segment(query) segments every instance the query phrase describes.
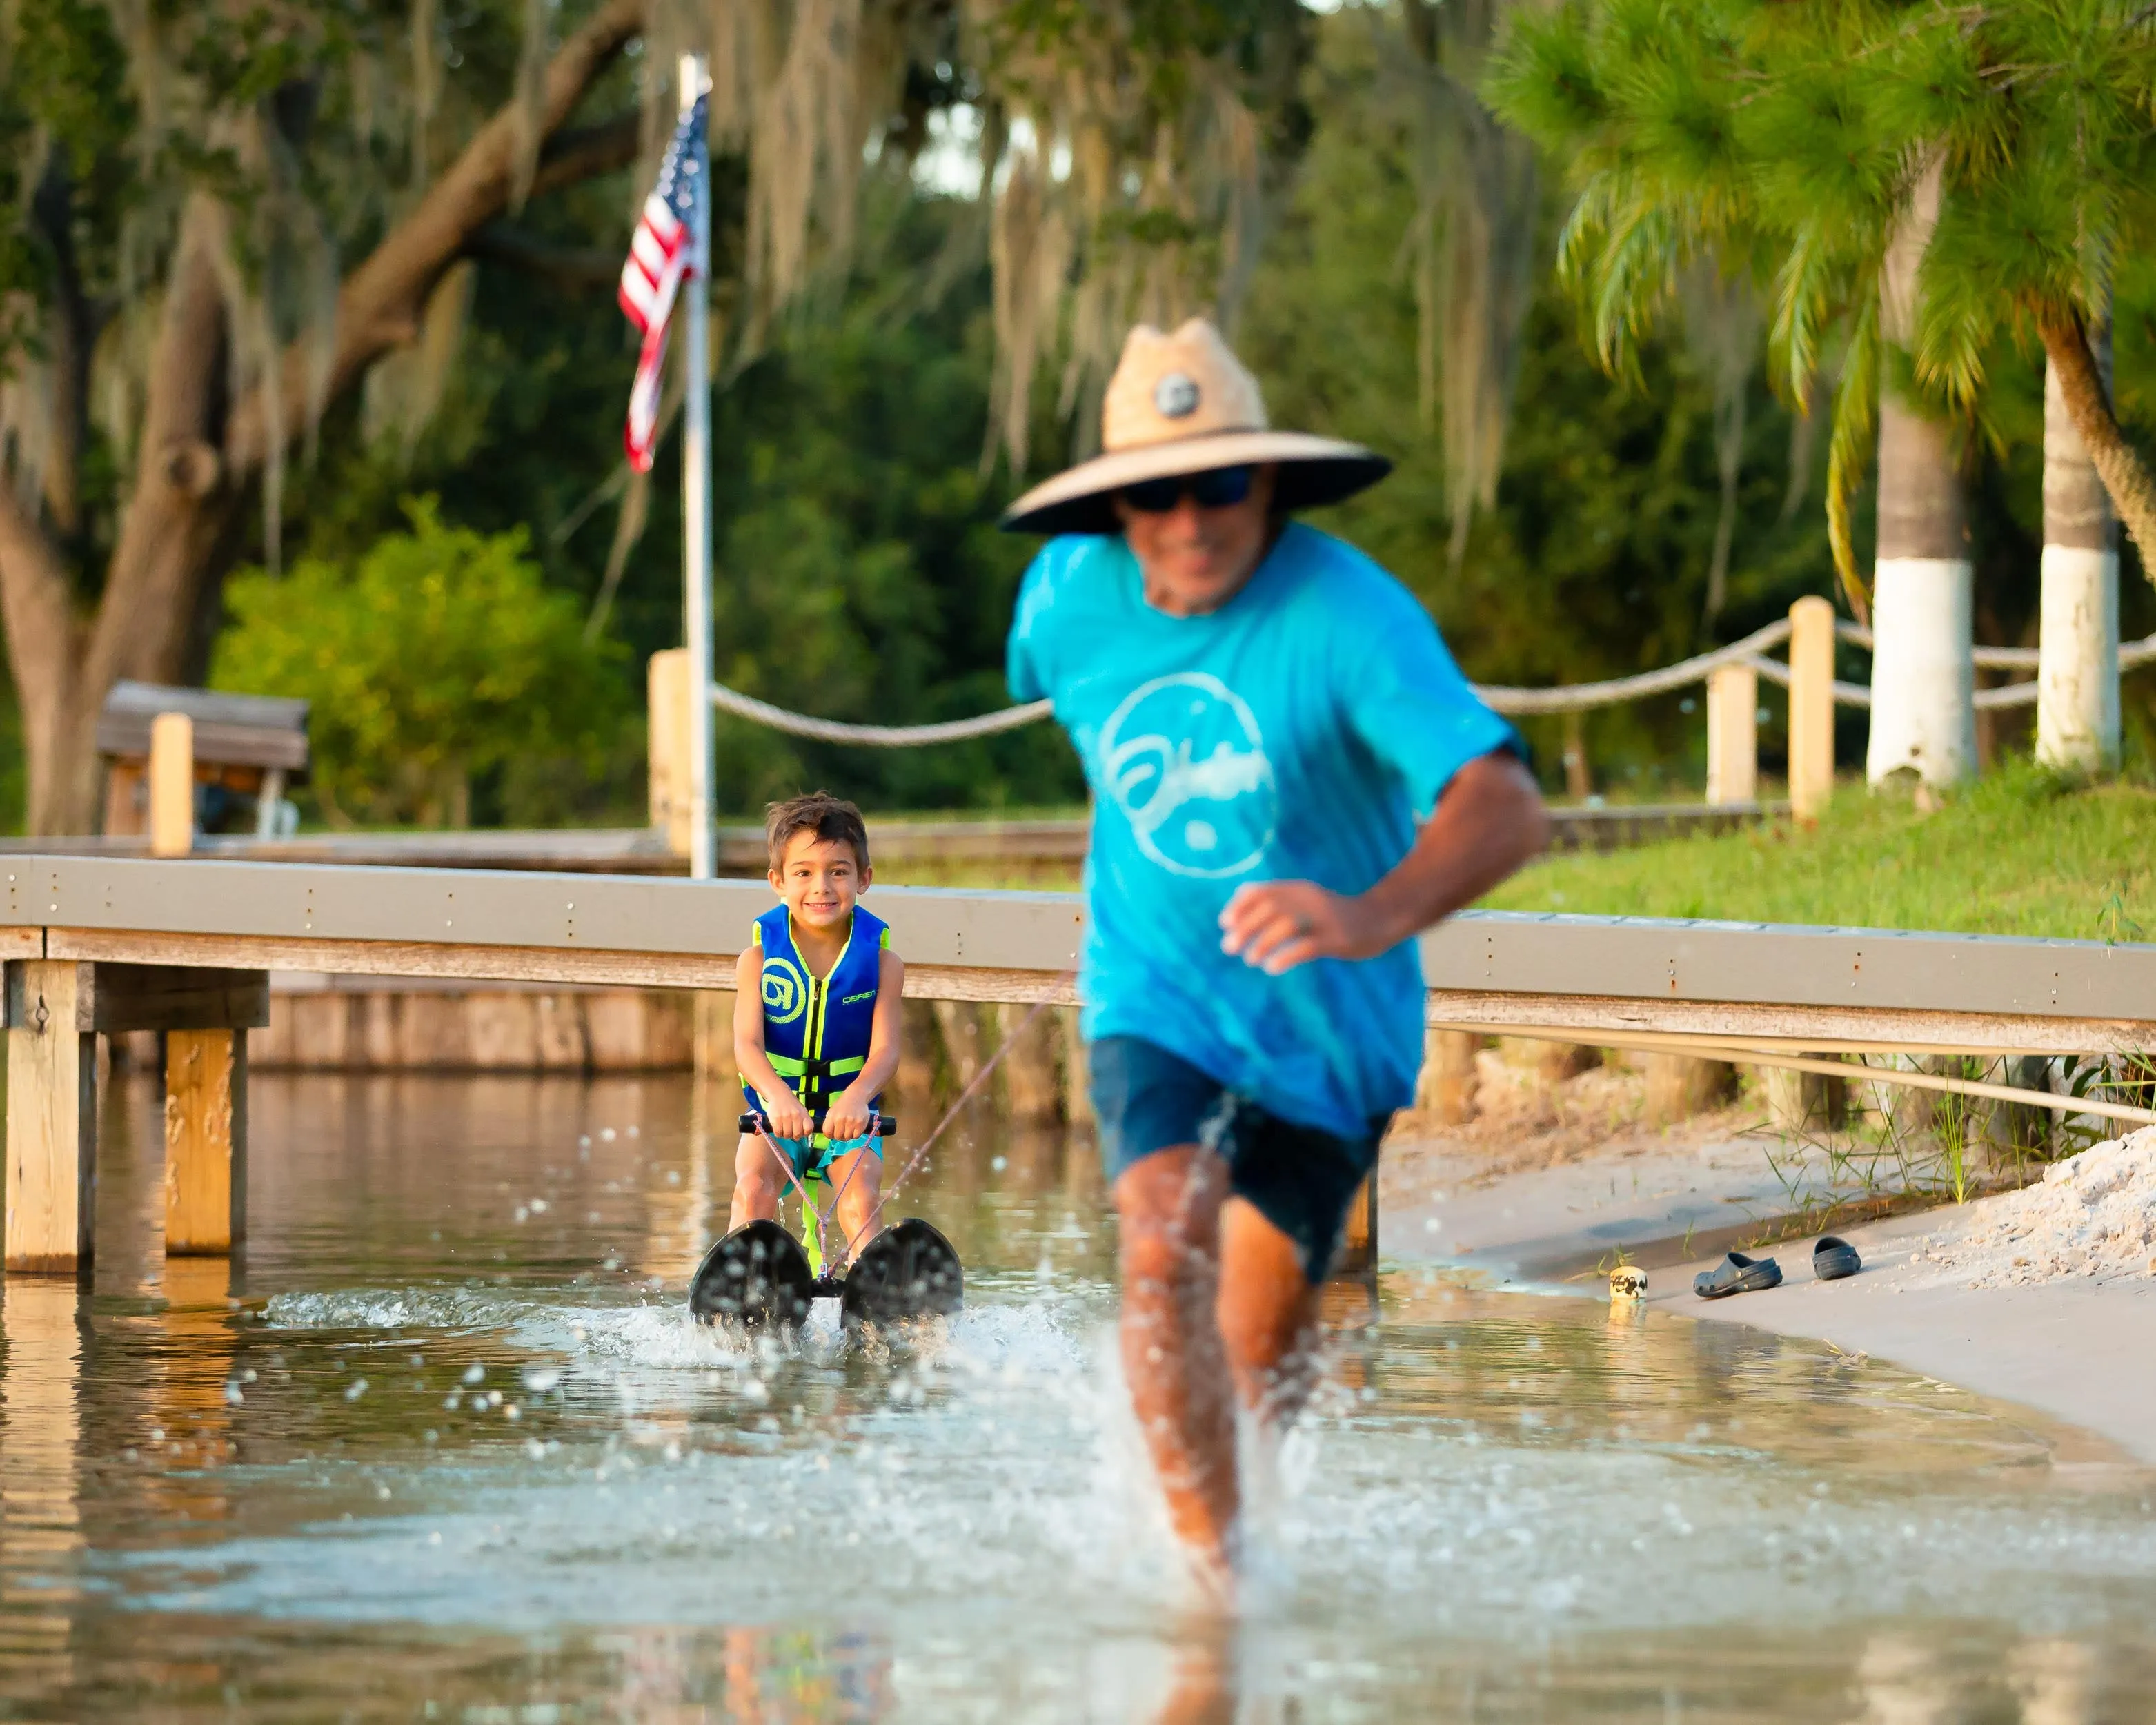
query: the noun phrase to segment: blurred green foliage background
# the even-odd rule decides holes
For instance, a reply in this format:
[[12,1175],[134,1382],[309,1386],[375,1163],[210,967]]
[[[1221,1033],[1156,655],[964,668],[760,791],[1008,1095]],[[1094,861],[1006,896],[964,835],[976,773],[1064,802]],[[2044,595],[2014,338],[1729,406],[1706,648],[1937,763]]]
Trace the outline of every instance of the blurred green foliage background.
[[[212,660],[221,686],[312,698],[319,766],[305,806],[311,819],[365,824],[642,824],[644,660],[680,639],[679,436],[663,445],[644,529],[598,614],[619,501],[620,426],[634,354],[610,280],[636,194],[623,173],[533,203],[522,223],[557,259],[542,269],[485,257],[439,410],[416,441],[369,430],[357,400],[331,411],[312,465],[295,463],[285,501],[285,572],[235,577]],[[1368,549],[1430,603],[1471,677],[1488,682],[1568,683],[1656,667],[1757,628],[1805,593],[1831,593],[1813,428],[1753,375],[1727,607],[1709,627],[1703,602],[1717,501],[1710,382],[1680,346],[1650,347],[1636,387],[1598,372],[1548,266],[1563,194],[1548,192],[1502,482],[1452,567],[1438,428],[1417,405],[1417,305],[1403,244],[1417,211],[1402,121],[1378,94],[1379,50],[1368,13],[1353,6],[1319,19],[1302,88],[1303,140],[1232,332],[1265,385],[1275,423],[1368,441],[1399,462],[1390,480],[1317,521]],[[993,344],[979,207],[891,153],[865,171],[860,239],[844,278],[824,281],[784,316],[760,357],[721,379],[715,400],[717,675],[762,698],[828,716],[902,723],[959,716],[1004,704],[1001,654],[1014,591],[1034,547],[995,527],[1008,499],[1071,450],[1049,388],[1036,390],[1033,475],[985,459]],[[718,807],[740,816],[789,791],[823,784],[879,809],[1042,808],[1082,799],[1077,763],[1051,726],[933,750],[876,751],[808,744],[721,716]],[[2034,643],[2041,506],[2041,358],[2034,351],[1999,356],[1989,417],[1999,434],[1969,454],[1981,641]],[[1594,789],[1617,796],[1697,796],[1704,726],[1688,696],[1589,715],[1583,737]],[[2116,339],[2120,408],[2144,448],[2156,426],[2156,280],[2120,280]],[[13,702],[0,698],[0,811],[22,808]],[[2122,586],[2126,637],[2156,629],[2156,607],[2128,552]],[[2126,691],[2130,747],[2146,757],[2156,691],[2135,677]],[[1562,788],[1555,721],[1530,726],[1546,783]],[[1782,751],[1782,697],[1769,691],[1762,755],[1771,774]],[[2002,715],[1986,746],[2010,749],[2022,719]]]

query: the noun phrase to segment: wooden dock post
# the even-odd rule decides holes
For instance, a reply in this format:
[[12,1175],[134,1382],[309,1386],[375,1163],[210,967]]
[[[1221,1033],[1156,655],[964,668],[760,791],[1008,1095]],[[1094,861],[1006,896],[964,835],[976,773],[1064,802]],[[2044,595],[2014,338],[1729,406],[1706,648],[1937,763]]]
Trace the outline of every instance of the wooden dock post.
[[167,1038],[165,1127],[166,1250],[168,1255],[223,1255],[233,1252],[245,1239],[247,1032],[243,1029],[170,1030]]
[[151,1030],[166,1035],[166,1251],[176,1255],[223,1255],[232,1252],[245,1240],[247,1030],[269,1023],[269,988],[267,971],[100,963],[78,967],[78,1022],[83,1029],[108,1034]]
[[185,713],[160,713],[151,723],[148,778],[151,852],[154,857],[180,857],[190,855],[193,848],[194,819],[193,721]]
[[920,1097],[925,1106],[934,1086],[942,1034],[933,1014],[934,1002],[909,996],[903,1004],[901,1054],[893,1086],[902,1096]]
[[1378,1259],[1378,1204],[1377,1176],[1373,1171],[1358,1189],[1348,1211],[1342,1240],[1331,1274],[1337,1276],[1362,1276],[1374,1273]]
[[1712,805],[1751,803],[1757,800],[1758,674],[1750,665],[1723,665],[1710,672],[1707,690],[1707,762],[1706,801]]
[[1090,1088],[1090,1064],[1088,1050],[1081,1027],[1080,1010],[1075,1007],[1063,1007],[1051,1011],[1061,1043],[1061,1060],[1065,1119],[1070,1126],[1091,1128],[1096,1126]]
[[734,1032],[737,997],[732,990],[698,990],[692,995],[693,1029],[692,1069],[699,1079],[731,1084],[739,1078],[734,1051]]
[[1425,1065],[1417,1102],[1426,1102],[1437,1124],[1465,1125],[1475,1117],[1480,1076],[1476,1057],[1487,1039],[1473,1031],[1431,1030],[1425,1032]]
[[1649,1052],[1642,1057],[1646,1076],[1646,1112],[1650,1125],[1669,1126],[1721,1105],[1728,1098],[1734,1086],[1735,1068],[1727,1062],[1674,1053]]
[[1797,601],[1791,608],[1789,772],[1789,795],[1794,816],[1800,821],[1815,821],[1830,802],[1834,783],[1834,696],[1835,618],[1831,602],[1812,595]]
[[939,999],[932,1003],[934,1021],[940,1034],[946,1069],[952,1083],[953,1093],[973,1082],[985,1057],[982,1042],[979,1013],[974,1003]]
[[1009,1044],[1000,1072],[1009,1118],[1024,1124],[1052,1122],[1062,1117],[1062,1101],[1054,1024],[1045,1012],[1034,1018],[1032,1006],[1017,1003],[1002,1003],[993,1009],[999,1044]]
[[81,997],[89,968],[65,961],[25,960],[7,964],[8,1082],[5,1183],[5,1269],[8,1273],[75,1274],[87,1268],[92,1257],[97,1112],[95,1049]]

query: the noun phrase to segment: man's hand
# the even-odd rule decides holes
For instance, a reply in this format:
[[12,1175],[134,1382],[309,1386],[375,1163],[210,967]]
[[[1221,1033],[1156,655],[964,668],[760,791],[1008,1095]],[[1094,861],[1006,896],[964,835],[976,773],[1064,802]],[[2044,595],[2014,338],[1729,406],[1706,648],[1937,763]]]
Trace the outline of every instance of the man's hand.
[[825,1135],[835,1145],[866,1136],[870,1127],[869,1100],[850,1086],[827,1106],[824,1129]]
[[1469,762],[1455,774],[1405,859],[1366,893],[1346,897],[1306,880],[1246,884],[1237,890],[1220,915],[1223,951],[1276,976],[1316,957],[1363,959],[1377,956],[1474,901],[1541,850],[1548,839],[1549,823],[1532,778],[1510,751],[1501,750]]
[[1390,943],[1374,926],[1364,898],[1342,896],[1307,880],[1246,884],[1237,890],[1221,914],[1222,951],[1276,976],[1315,957],[1367,958],[1384,951]]
[[777,1095],[766,1098],[766,1108],[772,1137],[787,1139],[807,1139],[815,1130],[811,1116],[790,1089],[782,1088]]

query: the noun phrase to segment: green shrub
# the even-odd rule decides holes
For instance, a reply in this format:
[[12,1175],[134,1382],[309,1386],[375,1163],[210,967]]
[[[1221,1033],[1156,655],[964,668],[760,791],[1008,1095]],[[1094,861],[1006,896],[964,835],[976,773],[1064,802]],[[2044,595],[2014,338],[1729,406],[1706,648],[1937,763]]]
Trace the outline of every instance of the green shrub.
[[405,502],[411,531],[384,536],[352,563],[305,558],[282,578],[254,569],[234,577],[225,589],[230,622],[215,644],[211,682],[218,688],[311,700],[314,797],[331,824],[469,824],[472,778],[531,761],[575,760],[596,771],[622,724],[622,680],[611,668],[617,650],[585,642],[578,602],[545,586],[523,530],[488,536],[442,523],[433,497]]

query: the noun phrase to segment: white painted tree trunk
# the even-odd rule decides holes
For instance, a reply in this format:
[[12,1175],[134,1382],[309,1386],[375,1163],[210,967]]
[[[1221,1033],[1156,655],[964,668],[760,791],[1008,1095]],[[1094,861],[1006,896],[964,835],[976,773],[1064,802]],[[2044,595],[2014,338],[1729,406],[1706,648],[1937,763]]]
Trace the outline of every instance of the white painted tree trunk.
[[2046,543],[2042,551],[2040,655],[2036,757],[2046,764],[2075,772],[2100,773],[2116,764],[2121,743],[2118,649],[2118,552]]
[[1927,784],[1946,785],[1971,775],[1976,764],[1973,665],[1973,567],[1966,558],[1881,557],[1875,564],[1874,656],[1866,779],[1876,786],[1897,772],[1912,771]]
[[[1873,619],[1875,641],[1866,778],[1875,788],[1898,774],[1912,773],[1926,784],[1946,785],[1970,775],[1976,767],[1973,660],[1973,573],[1959,478],[1946,430],[1887,384],[1879,401],[1878,519]],[[1906,347],[1913,336],[1918,267],[1938,216],[1940,177],[1937,162],[1920,179],[1890,246],[1881,285],[1881,329],[1887,341]]]
[[[2039,762],[2074,773],[2101,773],[2117,764],[2120,738],[2118,567],[2115,526],[2106,493],[2066,405],[2063,393],[2047,365],[2046,395],[2044,511],[2036,756]],[[2110,348],[2107,333],[2092,334],[2098,362],[2108,382]]]

